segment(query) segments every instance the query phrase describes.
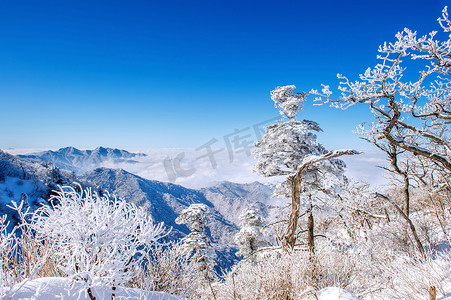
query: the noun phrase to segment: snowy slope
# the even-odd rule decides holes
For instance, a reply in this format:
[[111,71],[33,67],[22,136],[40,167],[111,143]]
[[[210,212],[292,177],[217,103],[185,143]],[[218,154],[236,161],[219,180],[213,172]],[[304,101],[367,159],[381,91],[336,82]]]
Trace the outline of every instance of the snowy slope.
[[275,207],[270,204],[278,202],[272,198],[273,190],[268,186],[258,182],[242,184],[225,181],[207,188],[203,188],[200,190],[204,195],[227,220],[239,226],[239,216],[242,210],[251,205],[258,207],[262,211],[263,216],[267,216],[270,210]]
[[[14,300],[24,299],[47,300],[59,299],[74,300],[90,300],[87,294],[85,285],[81,282],[74,282],[67,278],[55,278],[41,278],[28,281],[22,284],[18,284],[9,292],[14,292],[14,295],[9,299]],[[158,300],[189,300],[186,298],[172,295],[162,292],[146,291],[130,288],[118,287],[115,293],[115,299],[135,299]],[[328,287],[316,292],[305,291],[304,297],[306,299],[331,300],[360,300],[345,290],[335,287]],[[100,286],[92,287],[92,294],[98,299],[111,299],[112,292],[111,288]]]
[[[67,278],[39,278],[39,279],[28,281],[22,284],[18,284],[10,291],[15,293],[10,299],[13,300],[25,299],[46,300],[61,299],[72,300],[88,300],[90,299],[82,282],[74,282]],[[115,293],[115,299],[135,299],[158,300],[189,300],[186,298],[172,295],[162,292],[146,291],[130,288],[118,287]],[[332,300],[360,300],[345,290],[335,287],[328,287],[316,292],[311,292],[307,291],[305,294],[305,299]],[[98,299],[111,299],[112,292],[111,288],[102,286],[92,287],[92,294]]]
[[328,287],[318,291],[316,295],[318,300],[358,300],[360,299],[354,296],[350,293],[345,290],[335,287]]

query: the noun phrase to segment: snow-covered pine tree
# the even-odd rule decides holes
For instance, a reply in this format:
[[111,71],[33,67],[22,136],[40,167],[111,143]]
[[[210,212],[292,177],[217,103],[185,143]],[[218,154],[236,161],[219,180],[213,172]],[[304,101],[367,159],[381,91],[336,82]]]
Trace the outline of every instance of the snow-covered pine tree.
[[279,185],[275,193],[291,196],[292,208],[287,228],[284,234],[282,243],[285,249],[289,247],[294,248],[296,241],[296,233],[299,216],[301,195],[306,197],[310,202],[308,216],[308,225],[309,229],[308,242],[310,251],[314,251],[313,218],[311,201],[313,191],[317,190],[326,191],[335,189],[343,178],[344,162],[335,158],[340,156],[358,154],[356,150],[337,150],[328,152],[316,139],[314,132],[318,132],[322,130],[316,122],[296,119],[298,112],[302,110],[307,93],[294,93],[295,85],[278,87],[271,92],[271,97],[283,118],[278,123],[267,126],[265,134],[262,139],[255,144],[254,155],[257,160],[254,171],[265,177],[278,176],[287,176],[287,180]]
[[191,204],[188,208],[184,209],[175,221],[178,224],[185,224],[192,231],[182,239],[182,253],[188,257],[194,263],[198,265],[200,271],[205,275],[206,279],[211,280],[214,278],[215,253],[210,240],[205,231],[205,217],[207,210],[207,206],[203,204]]
[[235,254],[247,258],[258,249],[270,245],[265,239],[262,234],[263,222],[260,210],[257,207],[251,206],[244,209],[240,214],[240,225],[241,229],[235,236],[235,242],[239,247],[239,251]]

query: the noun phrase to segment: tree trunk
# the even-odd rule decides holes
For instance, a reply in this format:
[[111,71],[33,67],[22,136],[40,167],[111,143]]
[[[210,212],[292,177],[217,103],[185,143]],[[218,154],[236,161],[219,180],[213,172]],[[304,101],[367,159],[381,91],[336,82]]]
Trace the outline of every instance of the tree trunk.
[[419,238],[414,225],[412,221],[410,219],[398,205],[389,197],[385,195],[376,192],[376,196],[380,197],[390,202],[404,219],[408,224],[416,243],[419,250],[423,256],[424,257],[426,257],[426,253]]
[[435,286],[430,286],[429,292],[429,296],[430,300],[436,300],[436,290]]
[[398,164],[398,158],[399,152],[397,148],[394,144],[390,144],[388,150],[385,150],[390,158],[390,162],[394,170],[398,175],[402,176],[404,183],[403,189],[404,199],[404,212],[408,217],[410,213],[410,195],[409,191],[410,183],[408,173],[409,168],[407,164],[407,166],[404,171],[400,169],[400,168]]
[[291,193],[292,207],[289,219],[289,223],[287,228],[283,236],[282,244],[284,249],[287,249],[289,246],[292,250],[294,248],[296,241],[296,235],[295,235],[298,222],[300,206],[300,180],[297,179],[297,176],[292,176],[288,177],[289,183],[290,181]]
[[308,160],[301,165],[298,169],[295,175],[288,176],[288,181],[290,182],[292,203],[292,208],[288,222],[289,222],[286,230],[283,236],[282,245],[284,250],[287,250],[288,247],[294,248],[296,241],[296,231],[298,223],[300,204],[300,198],[302,181],[302,176],[305,169],[314,164],[319,162],[344,155],[354,155],[362,153],[355,150],[347,149],[340,150],[334,150],[313,159]]
[[315,250],[314,239],[314,220],[312,208],[312,204],[310,201],[310,205],[308,218],[307,222],[308,232],[308,248],[310,253],[313,254],[314,254]]
[[91,300],[96,300],[96,298],[92,293],[91,287],[90,286],[87,290],[87,292]]
[[405,172],[403,173],[404,183],[404,211],[407,217],[410,213],[410,197],[409,188],[410,184],[407,172]]

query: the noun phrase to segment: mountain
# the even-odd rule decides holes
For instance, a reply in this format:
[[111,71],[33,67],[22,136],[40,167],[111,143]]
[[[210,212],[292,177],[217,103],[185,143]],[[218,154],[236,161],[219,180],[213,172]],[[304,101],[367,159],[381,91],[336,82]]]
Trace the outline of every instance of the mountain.
[[90,185],[94,186],[98,189],[108,191],[112,194],[136,205],[145,208],[153,218],[155,222],[164,222],[167,226],[171,226],[175,231],[185,234],[190,233],[185,225],[179,225],[175,223],[175,218],[186,208],[191,204],[196,203],[202,203],[208,205],[210,218],[208,228],[226,227],[219,231],[212,230],[211,235],[215,241],[226,240],[230,240],[229,233],[234,234],[237,229],[233,224],[225,219],[221,214],[217,212],[213,204],[206,199],[204,195],[200,191],[189,189],[179,185],[151,180],[148,180],[120,169],[97,168],[93,171],[87,173],[80,177],[85,182]]
[[66,147],[53,152],[52,150],[26,155],[18,155],[22,158],[38,160],[44,162],[48,162],[61,169],[72,171],[78,174],[81,174],[87,171],[92,170],[102,165],[102,163],[109,162],[118,163],[122,162],[133,163],[137,163],[136,159],[147,155],[140,153],[131,153],[125,150],[109,148],[99,147],[93,150],[82,150],[72,147]]
[[248,206],[251,205],[258,207],[262,212],[263,216],[268,216],[268,211],[272,206],[271,204],[273,201],[272,197],[273,191],[270,187],[259,182],[255,182],[246,184],[241,184],[224,181],[210,187],[200,189],[202,193],[227,220],[238,226],[239,226],[239,216],[241,211]]
[[[166,226],[173,228],[168,238],[178,240],[189,233],[189,229],[184,225],[175,224],[175,220],[182,210],[194,203],[203,203],[208,207],[206,227],[218,256],[218,261],[223,268],[227,268],[237,260],[235,253],[237,249],[233,239],[239,228],[239,216],[242,209],[251,204],[259,207],[265,216],[273,208],[268,204],[271,200],[272,190],[266,186],[257,182],[246,184],[240,184],[229,182],[222,182],[210,187],[198,190],[190,189],[179,185],[152,180],[148,180],[120,169],[97,168],[82,175],[78,175],[56,168],[51,164],[27,157],[26,159],[11,155],[0,150],[0,215],[7,214],[8,218],[12,225],[16,224],[18,219],[16,213],[7,207],[12,201],[19,202],[25,199],[25,206],[33,210],[40,205],[47,205],[52,191],[58,189],[58,185],[71,185],[75,182],[79,182],[83,186],[92,188],[101,193],[107,192],[145,209],[155,222],[164,222]],[[63,161],[64,153],[68,153],[68,161],[81,150],[73,148],[66,148],[57,151]],[[100,147],[97,152],[103,152]]]

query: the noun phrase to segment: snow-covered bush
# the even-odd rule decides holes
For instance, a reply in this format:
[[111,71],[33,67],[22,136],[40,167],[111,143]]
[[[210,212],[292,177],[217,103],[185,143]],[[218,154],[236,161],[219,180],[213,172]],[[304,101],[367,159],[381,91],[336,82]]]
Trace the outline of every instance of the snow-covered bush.
[[150,247],[166,234],[162,223],[155,225],[152,220],[143,209],[115,197],[100,196],[89,189],[77,191],[73,188],[65,186],[51,198],[54,207],[42,206],[32,215],[31,226],[36,233],[36,238],[52,246],[58,261],[58,268],[68,277],[86,282],[88,287],[99,285],[115,286],[124,284],[136,276]]
[[[438,296],[446,295],[450,298],[451,280],[451,258],[449,253],[439,253],[433,259],[429,257],[425,259],[424,257],[417,255],[413,256],[407,255],[400,255],[395,258],[390,265],[384,267],[384,277],[389,278],[389,284],[380,292],[381,298],[404,299],[428,299],[428,291],[431,286],[435,287]],[[442,299],[450,299],[448,298],[439,298]]]
[[18,204],[13,201],[9,207],[17,216],[17,225],[11,228],[8,226],[7,215],[0,216],[0,290],[0,296],[7,298],[15,294],[18,288],[28,280],[45,276],[59,276],[63,275],[58,271],[54,257],[54,251],[48,243],[42,243],[42,241],[36,238],[31,226],[30,219],[33,215],[22,201]]
[[14,246],[14,232],[7,233],[9,232],[7,230],[8,224],[6,221],[6,215],[0,216],[0,298],[4,298],[12,284],[11,285],[10,271],[8,267],[8,258]]
[[200,272],[200,268],[184,254],[184,249],[180,242],[172,242],[168,244],[158,244],[154,246],[149,254],[149,259],[147,260],[138,276],[130,282],[132,287],[137,287],[143,290],[162,291],[175,295],[183,296],[192,299],[196,299],[201,297],[203,286],[205,283],[204,274]]
[[217,299],[271,299],[275,300],[290,299],[307,299],[305,291],[310,289],[314,292],[326,287],[333,286],[347,288],[353,279],[353,269],[356,262],[352,256],[347,256],[341,251],[331,247],[319,247],[314,258],[315,262],[312,262],[312,256],[306,251],[299,251],[287,252],[285,251],[275,252],[258,261],[253,261],[241,262],[231,271],[226,274],[223,283],[216,286],[216,291]]

